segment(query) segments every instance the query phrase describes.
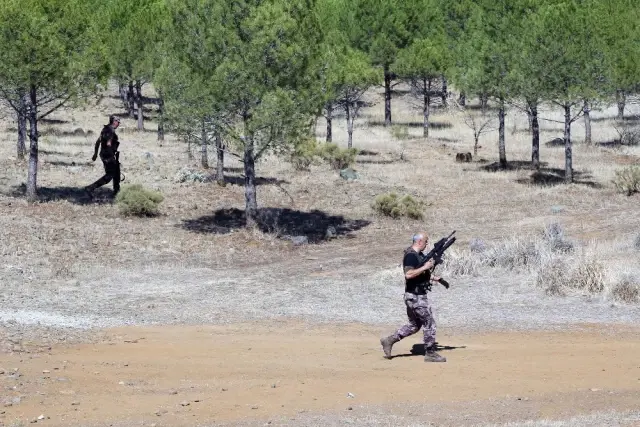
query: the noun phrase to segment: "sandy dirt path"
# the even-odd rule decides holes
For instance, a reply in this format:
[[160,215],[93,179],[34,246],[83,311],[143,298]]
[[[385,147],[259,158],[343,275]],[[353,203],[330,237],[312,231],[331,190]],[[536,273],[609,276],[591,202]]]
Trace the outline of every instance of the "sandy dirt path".
[[545,417],[569,416],[594,410],[632,410],[640,408],[640,330],[626,327],[588,325],[568,332],[496,333],[465,335],[442,331],[438,339],[448,363],[430,365],[412,351],[421,341],[421,332],[394,346],[394,360],[383,359],[378,337],[394,329],[357,325],[312,326],[286,322],[255,325],[125,328],[108,331],[110,338],[102,343],[53,348],[44,352],[1,354],[0,363],[3,404],[0,420],[5,426],[26,424],[43,415],[38,424],[49,426],[102,425],[135,425],[180,426],[229,423],[250,419],[266,422],[275,417],[330,411],[357,411],[368,405],[417,404],[442,406],[435,419],[443,420],[463,407],[471,411],[475,401],[520,401],[523,406],[504,406],[492,417],[481,417],[491,421],[517,419],[524,416]]

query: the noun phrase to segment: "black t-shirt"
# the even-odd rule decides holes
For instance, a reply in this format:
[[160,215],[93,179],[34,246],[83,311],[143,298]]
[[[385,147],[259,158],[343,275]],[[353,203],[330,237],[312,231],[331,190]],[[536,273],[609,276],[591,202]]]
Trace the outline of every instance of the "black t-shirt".
[[[418,276],[411,279],[405,279],[405,292],[412,293],[418,295],[427,293],[430,279],[430,272],[427,270]],[[403,261],[403,270],[406,271],[409,269],[415,269],[422,265],[422,255],[418,253],[410,247],[405,253]]]
[[[102,130],[99,138],[100,144],[100,155],[101,159],[106,160],[114,159],[116,151],[118,151],[119,144],[118,137],[112,127],[106,124]],[[107,143],[111,139],[111,146],[108,146]]]

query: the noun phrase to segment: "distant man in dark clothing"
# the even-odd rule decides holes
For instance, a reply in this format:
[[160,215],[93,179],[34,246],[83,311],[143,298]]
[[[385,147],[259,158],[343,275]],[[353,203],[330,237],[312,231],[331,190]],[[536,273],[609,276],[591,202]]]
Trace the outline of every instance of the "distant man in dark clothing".
[[434,265],[434,259],[430,260],[421,266],[423,259],[423,253],[428,243],[428,237],[424,232],[413,235],[413,245],[404,251],[403,267],[405,278],[405,292],[404,297],[409,323],[403,326],[390,336],[380,339],[386,359],[390,359],[393,344],[406,337],[414,334],[423,328],[425,351],[425,362],[445,362],[446,359],[435,352],[436,344],[436,326],[430,303],[427,297],[427,293],[430,289],[432,283],[439,282],[441,278],[431,274],[431,269]]
[[113,192],[114,196],[119,192],[121,175],[120,171],[119,154],[119,141],[115,131],[118,127],[120,123],[119,117],[115,116],[110,116],[109,120],[109,124],[104,126],[98,139],[95,144],[95,149],[91,160],[96,161],[98,154],[98,150],[105,169],[105,175],[92,184],[85,188],[91,195],[94,190],[108,183],[113,180]]

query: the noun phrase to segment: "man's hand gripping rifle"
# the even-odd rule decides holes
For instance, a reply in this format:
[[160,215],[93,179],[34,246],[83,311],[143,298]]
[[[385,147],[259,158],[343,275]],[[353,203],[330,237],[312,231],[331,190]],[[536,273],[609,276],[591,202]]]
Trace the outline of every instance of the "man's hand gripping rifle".
[[[456,238],[452,236],[457,232],[454,230],[450,235],[441,239],[435,243],[433,249],[426,254],[423,258],[421,265],[423,265],[433,258],[434,262],[434,265],[432,269],[432,273],[435,267],[443,262],[442,258],[445,251],[455,242]],[[439,282],[448,289],[449,287],[449,283],[440,277]]]

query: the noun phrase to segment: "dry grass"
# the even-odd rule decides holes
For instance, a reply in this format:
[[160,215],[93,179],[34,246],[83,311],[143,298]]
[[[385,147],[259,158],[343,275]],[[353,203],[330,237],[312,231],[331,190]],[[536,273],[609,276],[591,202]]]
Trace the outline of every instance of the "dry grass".
[[[354,147],[360,150],[354,164],[360,179],[346,183],[327,163],[309,166],[308,171],[298,171],[288,159],[269,156],[257,164],[259,206],[293,211],[286,221],[318,222],[314,211],[324,215],[320,225],[338,227],[350,221],[360,221],[361,225],[338,233],[338,238],[315,245],[296,247],[285,237],[295,224],[280,224],[279,232],[265,228],[245,232],[240,222],[219,215],[231,209],[244,209],[241,162],[231,156],[227,156],[228,185],[222,187],[205,179],[181,179],[183,170],[197,171],[205,176],[213,172],[200,169],[198,147],[192,146],[193,159],[186,153],[187,145],[169,134],[163,144],[155,140],[156,121],[146,121],[144,133],[135,130],[135,119],[125,118],[120,129],[123,170],[129,183],[134,182],[164,194],[161,216],[146,220],[120,218],[116,207],[103,192],[94,203],[85,203],[76,191],[102,175],[101,165],[90,161],[94,139],[110,113],[121,113],[120,101],[107,96],[97,105],[60,111],[42,124],[39,181],[43,203],[29,206],[19,194],[26,179],[26,162],[15,161],[15,121],[7,120],[0,132],[0,214],[1,262],[22,268],[35,280],[68,273],[50,270],[64,252],[75,260],[69,269],[77,275],[83,269],[117,263],[125,270],[151,264],[218,268],[247,259],[259,263],[270,263],[295,257],[332,258],[338,253],[368,253],[367,262],[374,266],[386,266],[390,257],[406,246],[413,232],[425,228],[435,239],[457,230],[456,251],[473,240],[486,242],[485,256],[496,266],[536,266],[541,260],[539,250],[530,242],[503,239],[516,235],[533,234],[550,222],[562,222],[566,234],[581,240],[615,241],[640,230],[636,199],[617,194],[611,182],[617,169],[640,160],[640,147],[608,145],[616,138],[614,106],[594,113],[593,146],[582,145],[583,127],[579,121],[571,129],[576,143],[573,156],[578,179],[574,185],[556,185],[564,162],[564,149],[543,144],[563,133],[561,123],[542,120],[542,171],[536,174],[525,166],[531,152],[526,115],[512,109],[507,116],[507,156],[512,166],[505,172],[484,168],[497,160],[496,133],[481,136],[479,156],[471,163],[455,163],[455,152],[470,151],[474,141],[459,112],[434,107],[430,139],[422,138],[421,113],[402,96],[392,100],[394,128],[381,127],[384,116],[383,98],[378,90],[368,95],[373,107],[365,109],[354,131]],[[377,215],[371,204],[377,195],[393,192],[429,201],[422,221],[407,218],[396,220]],[[334,120],[334,143],[346,148],[346,121],[339,117]],[[544,119],[562,120],[561,112],[547,108],[540,113]],[[473,262],[463,261],[458,270],[468,275],[478,271]],[[319,119],[317,136],[320,141],[325,124]],[[360,259],[343,257],[343,263],[361,263]],[[399,139],[393,136],[399,127],[406,130]],[[114,86],[109,95],[117,94]]]

